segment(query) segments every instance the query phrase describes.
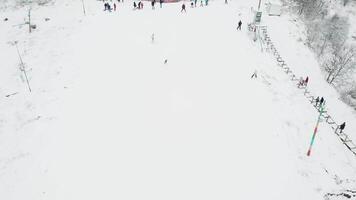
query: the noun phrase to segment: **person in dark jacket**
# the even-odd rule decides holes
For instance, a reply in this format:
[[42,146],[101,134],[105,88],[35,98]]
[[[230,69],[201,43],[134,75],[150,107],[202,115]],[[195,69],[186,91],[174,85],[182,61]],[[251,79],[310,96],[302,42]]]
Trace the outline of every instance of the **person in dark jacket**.
[[308,75],[304,81],[304,85],[307,86],[309,79]]
[[181,12],[184,12],[182,11],[186,12],[185,4],[183,2]]
[[316,101],[316,105],[317,107],[320,100],[319,96],[318,96],[315,101]]
[[324,101],[325,101],[323,97],[321,97],[319,105],[319,107],[323,106]]
[[133,3],[134,9],[138,8],[137,7],[137,6],[136,2]]
[[344,122],[340,125],[339,126],[340,133],[342,133],[343,129],[344,130],[346,123],[347,122]]
[[152,0],[151,3],[152,9],[155,9],[155,0]]
[[238,25],[237,30],[241,30],[242,23],[241,19],[238,23]]

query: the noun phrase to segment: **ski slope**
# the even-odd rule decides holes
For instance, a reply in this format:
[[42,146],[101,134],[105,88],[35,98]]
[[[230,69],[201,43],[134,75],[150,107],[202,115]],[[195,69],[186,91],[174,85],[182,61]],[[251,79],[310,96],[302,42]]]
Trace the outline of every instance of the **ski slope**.
[[[0,96],[0,199],[14,200],[27,199],[65,199],[69,200],[86,199],[294,199],[323,199],[327,193],[350,193],[345,190],[356,190],[356,157],[345,148],[327,124],[321,122],[311,157],[305,156],[318,115],[302,94],[277,66],[271,55],[261,50],[259,43],[254,43],[248,35],[246,25],[251,18],[251,8],[255,3],[237,0],[226,5],[221,1],[211,1],[208,6],[193,8],[187,5],[187,13],[180,13],[181,3],[164,4],[162,9],[151,10],[149,2],[144,2],[144,10],[132,10],[132,1],[118,4],[118,12],[103,12],[103,3],[98,1],[86,1],[86,16],[82,15],[81,1],[63,1],[47,7],[33,8],[33,19],[39,28],[29,35],[25,26],[15,27],[26,15],[26,8],[3,12],[11,21],[0,24],[1,36],[6,42],[0,43],[1,59],[6,61],[0,69]],[[334,92],[323,84],[322,76],[307,49],[303,48],[291,34],[280,30],[287,25],[293,28],[294,24],[285,16],[279,20],[266,17],[272,37],[291,66],[298,66],[298,73],[311,75],[310,87],[327,96],[328,106],[341,117],[346,116],[348,133],[354,128],[355,117],[351,110],[340,102]],[[33,92],[29,93],[18,65],[18,55],[12,41],[18,41],[18,46],[28,71]],[[242,31],[236,31],[237,22],[241,19],[243,23]],[[249,78],[256,69],[258,75],[257,79]],[[304,69],[298,62],[311,67]],[[342,195],[329,199],[343,199]],[[156,40],[150,40],[153,32]],[[283,48],[288,43],[289,48]],[[15,93],[9,97],[3,96]]]

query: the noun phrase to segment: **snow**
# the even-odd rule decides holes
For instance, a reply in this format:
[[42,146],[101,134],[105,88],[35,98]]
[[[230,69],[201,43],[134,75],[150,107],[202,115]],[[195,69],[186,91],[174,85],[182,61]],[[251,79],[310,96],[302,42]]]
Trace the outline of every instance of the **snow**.
[[[103,12],[102,1],[85,1],[87,15],[83,17],[81,1],[61,1],[49,6],[32,8],[33,20],[39,29],[28,35],[26,26],[17,27],[11,26],[22,23],[27,13],[27,8],[1,13],[10,20],[0,23],[1,50],[0,90],[0,199],[16,200],[23,199],[210,199],[323,199],[326,193],[338,193],[356,189],[356,158],[341,142],[325,122],[321,122],[310,158],[306,154],[318,114],[295,85],[277,65],[271,54],[261,51],[260,44],[252,42],[247,33],[247,23],[250,17],[252,2],[235,0],[226,5],[221,1],[211,1],[207,7],[187,8],[187,13],[180,13],[181,3],[164,4],[162,9],[151,10],[149,3],[145,1],[144,10],[132,10],[132,1],[118,4],[118,12]],[[299,75],[310,77],[310,90],[318,95],[326,97],[328,110],[339,122],[346,121],[346,133],[355,133],[355,116],[350,109],[339,100],[336,92],[324,83],[322,75],[312,54],[298,40],[297,25],[286,16],[277,18],[264,15],[262,17],[277,48],[290,67]],[[18,41],[18,46],[27,69],[33,91],[29,93],[19,67],[19,59],[13,41]],[[244,23],[242,31],[235,30],[239,19]],[[256,69],[258,75],[257,79],[249,78]],[[150,40],[154,32],[155,42]],[[4,96],[17,93],[9,97]]]

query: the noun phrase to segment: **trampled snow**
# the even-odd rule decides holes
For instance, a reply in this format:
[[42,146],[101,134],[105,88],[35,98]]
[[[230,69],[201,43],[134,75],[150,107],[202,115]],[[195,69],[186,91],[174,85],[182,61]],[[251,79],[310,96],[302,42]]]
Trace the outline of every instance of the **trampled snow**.
[[[328,192],[337,194],[356,189],[356,157],[342,143],[325,122],[320,123],[311,157],[306,155],[318,114],[302,93],[277,65],[271,54],[263,50],[258,42],[253,42],[248,34],[247,24],[251,18],[251,8],[256,2],[235,0],[225,5],[223,1],[211,1],[208,6],[192,8],[187,3],[187,13],[180,13],[181,3],[164,4],[162,8],[151,9],[149,2],[144,2],[144,10],[133,10],[131,0],[118,4],[118,12],[103,12],[103,3],[99,1],[85,1],[86,16],[82,15],[81,1],[65,1],[46,7],[36,7],[32,9],[33,21],[38,27],[30,34],[26,33],[27,27],[21,24],[27,13],[27,8],[1,13],[10,19],[0,24],[2,42],[0,46],[2,64],[0,70],[0,199],[14,200],[27,199],[69,200],[86,199],[308,199],[323,199]],[[299,42],[296,35],[287,31],[298,29],[289,16],[263,18],[273,40],[283,56],[297,74],[310,77],[310,89],[315,95],[326,96],[327,108],[340,122],[347,121],[346,131],[354,138],[355,116],[349,108],[339,101],[337,95],[324,81],[318,66],[310,52]],[[21,71],[14,41],[18,41],[18,46],[30,80],[32,90],[30,94]],[[240,18],[244,24],[241,32],[235,29]],[[254,71],[258,71],[256,80],[250,78]],[[333,195],[330,199],[344,199]],[[152,33],[156,37],[152,43]]]

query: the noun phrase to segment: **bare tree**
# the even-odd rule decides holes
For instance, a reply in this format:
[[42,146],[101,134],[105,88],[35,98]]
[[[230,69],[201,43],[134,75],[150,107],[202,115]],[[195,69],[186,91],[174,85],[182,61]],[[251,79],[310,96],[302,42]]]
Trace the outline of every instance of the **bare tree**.
[[333,84],[336,80],[349,78],[350,77],[346,77],[351,74],[354,70],[356,66],[356,48],[353,46],[345,45],[345,43],[339,48],[334,48],[334,49],[331,55],[331,59],[325,64],[325,69],[327,73],[327,77],[326,79],[328,83]]
[[307,43],[317,54],[319,59],[323,60],[322,57],[328,57],[329,52],[332,52],[334,48],[339,49],[347,38],[349,31],[349,26],[348,19],[344,17],[341,17],[337,15],[333,15],[331,18],[321,19],[316,19],[312,21],[307,23]]
[[326,16],[327,12],[327,6],[323,0],[293,0],[296,4],[298,10],[298,14],[303,16],[307,19],[311,20],[319,17],[323,17]]

